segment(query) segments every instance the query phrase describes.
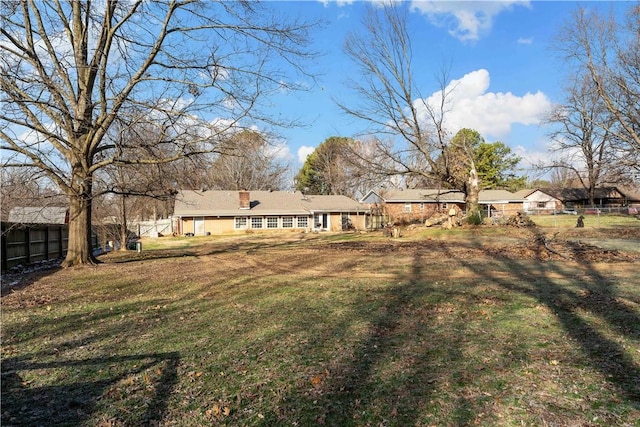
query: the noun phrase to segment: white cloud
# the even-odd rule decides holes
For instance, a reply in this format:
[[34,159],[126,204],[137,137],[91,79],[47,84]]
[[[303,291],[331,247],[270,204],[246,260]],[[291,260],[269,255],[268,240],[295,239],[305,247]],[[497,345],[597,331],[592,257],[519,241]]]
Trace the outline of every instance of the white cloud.
[[292,161],[294,157],[290,150],[289,146],[284,142],[279,142],[267,146],[266,150],[266,154],[271,157],[287,162]]
[[334,3],[340,7],[352,4],[355,0],[319,0],[319,2],[323,4],[327,8],[329,4]]
[[297,150],[299,164],[300,163],[304,163],[309,155],[315,150],[315,147],[306,146],[302,146]]
[[[447,97],[447,110],[445,114],[445,128],[454,134],[461,128],[470,128],[476,130],[485,137],[503,138],[510,133],[513,124],[534,125],[538,124],[542,115],[550,108],[551,102],[545,94],[539,91],[535,93],[527,93],[521,97],[509,92],[488,92],[490,81],[489,71],[481,69],[467,74],[458,80],[454,80],[446,87]],[[427,98],[426,103],[437,110],[441,96],[440,90]]]
[[551,154],[549,147],[546,143],[540,143],[537,149],[526,148],[522,145],[518,145],[512,149],[514,154],[521,158],[520,167],[526,170],[535,170],[540,165],[549,163],[549,159]]
[[[327,8],[331,3],[335,4],[339,7],[343,7],[346,6],[351,5],[357,0],[317,0],[321,3]],[[382,6],[386,4],[401,3],[405,0],[365,0],[368,2],[376,6]]]
[[531,37],[529,38],[519,38],[517,41],[518,44],[522,44],[529,45],[533,44],[533,40],[535,40]]
[[481,34],[489,31],[493,24],[494,17],[501,13],[512,9],[514,5],[529,6],[529,1],[510,0],[502,1],[426,1],[418,0],[411,3],[411,10],[419,12],[426,16],[432,24],[442,27],[448,28],[448,33],[462,41],[473,41],[478,40]]

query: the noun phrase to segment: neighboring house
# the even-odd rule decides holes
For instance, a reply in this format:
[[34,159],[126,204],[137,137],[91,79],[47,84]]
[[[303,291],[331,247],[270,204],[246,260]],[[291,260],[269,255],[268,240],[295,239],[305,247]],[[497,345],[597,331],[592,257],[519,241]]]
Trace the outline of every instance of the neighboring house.
[[364,205],[345,196],[331,195],[305,195],[300,192],[276,191],[250,191],[212,190],[199,191],[183,190],[177,194],[173,216],[178,218],[179,234],[205,235],[210,234],[226,234],[251,230],[256,231],[340,231],[347,228],[364,229],[368,210]]
[[410,223],[418,221],[423,222],[436,213],[445,213],[452,207],[459,211],[465,209],[464,193],[452,190],[424,189],[384,189],[380,190],[370,190],[360,201],[369,205],[373,211],[378,211],[380,215],[387,217],[387,221],[394,223]]
[[53,225],[68,224],[69,220],[69,210],[65,207],[15,207],[9,212],[8,222],[20,224],[49,224]]
[[594,207],[589,202],[588,193],[586,189],[580,188],[542,188],[517,191],[516,195],[524,198],[523,207],[524,211],[531,214],[551,214],[570,210],[583,209],[591,207],[604,208],[635,207],[640,207],[640,194],[631,190],[617,188],[617,187],[597,188],[595,194]]
[[540,215],[552,214],[557,211],[561,211],[566,208],[563,201],[548,192],[548,189],[528,189],[524,190],[520,190],[514,194],[523,199],[523,211],[529,214],[542,214]]
[[619,188],[620,192],[625,196],[626,200],[626,206],[630,207],[635,208],[636,212],[640,207],[640,187],[630,188]]
[[479,194],[479,203],[487,217],[503,217],[510,216],[518,212],[523,211],[524,198],[514,193],[504,190],[481,190]]
[[[370,204],[372,210],[379,209],[382,215],[388,216],[389,221],[398,223],[423,222],[436,213],[445,213],[453,207],[460,212],[466,210],[465,196],[463,192],[453,190],[431,189],[385,189],[377,191],[371,190],[361,199],[362,203]],[[484,190],[479,192],[479,204],[484,214],[491,217],[500,216],[506,216],[522,210],[523,199],[505,190]]]
[[637,206],[640,202],[640,195],[636,194],[632,191],[615,187],[603,187],[595,189],[594,200],[593,206],[589,200],[588,190],[581,188],[542,189],[542,190],[562,201],[565,208],[584,208],[593,207],[608,208],[632,206]]

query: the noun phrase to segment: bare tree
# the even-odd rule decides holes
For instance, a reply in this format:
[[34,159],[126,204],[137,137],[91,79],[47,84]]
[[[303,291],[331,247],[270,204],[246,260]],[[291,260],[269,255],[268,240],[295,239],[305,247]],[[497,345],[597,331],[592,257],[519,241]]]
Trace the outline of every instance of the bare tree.
[[[262,112],[262,99],[282,89],[300,89],[290,80],[291,73],[305,74],[300,61],[309,57],[307,36],[315,23],[283,20],[271,14],[256,2],[240,2],[183,0],[133,1],[23,0],[3,3],[0,30],[0,136],[5,167],[32,167],[44,173],[70,198],[69,250],[63,266],[94,262],[90,243],[92,202],[94,194],[94,176],[99,169],[115,163],[155,164],[214,150],[219,140],[228,130],[257,124],[283,125]],[[128,149],[106,135],[116,119],[133,126],[142,118],[156,140],[144,144],[164,147],[160,159],[151,156],[133,159],[123,154]]]
[[210,166],[208,173],[208,186],[215,189],[228,190],[282,190],[285,186],[285,179],[288,172],[288,166],[281,156],[277,145],[269,143],[266,137],[258,132],[249,130],[244,130],[230,137],[220,145],[220,153]]
[[46,207],[50,206],[63,207],[67,205],[65,198],[49,181],[36,170],[28,169],[12,169],[2,168],[0,179],[0,205],[2,221],[7,221],[11,210],[17,207]]
[[[156,217],[157,203],[172,199],[176,192],[175,181],[178,175],[174,169],[174,162],[168,163],[161,162],[149,164],[138,164],[136,159],[164,159],[168,153],[162,153],[163,145],[154,144],[157,138],[153,133],[153,127],[138,123],[132,126],[118,121],[110,128],[109,137],[120,150],[119,160],[96,171],[93,178],[94,182],[93,197],[101,216],[97,221],[104,231],[109,234],[111,239],[120,241],[120,249],[126,250],[129,234],[128,227],[131,217],[135,216],[140,220],[148,208],[152,209],[154,220]],[[117,225],[118,233],[114,233],[114,225]],[[113,156],[108,150],[106,156]]]
[[359,97],[360,103],[355,105],[338,104],[344,112],[369,124],[368,133],[381,135],[368,140],[377,154],[360,160],[368,163],[370,167],[387,176],[402,175],[409,177],[422,177],[428,180],[435,179],[466,193],[468,214],[478,213],[478,177],[473,164],[473,156],[468,156],[469,176],[462,186],[456,178],[456,159],[447,155],[452,135],[445,127],[448,100],[452,90],[446,70],[438,79],[439,94],[437,103],[428,102],[417,87],[414,78],[411,38],[407,28],[406,8],[397,3],[385,3],[379,7],[371,7],[364,21],[364,30],[363,34],[351,33],[345,43],[345,51],[355,64],[358,79],[350,80],[349,85]]
[[587,190],[591,205],[595,199],[595,189],[602,184],[609,183],[617,175],[618,167],[615,145],[615,135],[610,132],[614,125],[615,119],[606,108],[598,94],[596,86],[590,77],[571,75],[571,80],[565,89],[566,99],[564,103],[555,106],[548,116],[545,121],[553,129],[550,135],[555,144],[554,150],[561,156],[542,167],[549,169],[565,169],[574,180],[580,183],[580,186]]
[[[581,75],[586,74],[592,82],[595,91],[604,107],[615,120],[611,123],[599,123],[629,154],[628,158],[636,159],[640,148],[640,79],[640,6],[636,3],[629,3],[626,21],[622,22],[612,15],[606,16],[600,14],[593,8],[578,8],[573,17],[564,27],[558,39],[556,47],[573,67],[570,71]],[[637,169],[639,165],[628,165]]]

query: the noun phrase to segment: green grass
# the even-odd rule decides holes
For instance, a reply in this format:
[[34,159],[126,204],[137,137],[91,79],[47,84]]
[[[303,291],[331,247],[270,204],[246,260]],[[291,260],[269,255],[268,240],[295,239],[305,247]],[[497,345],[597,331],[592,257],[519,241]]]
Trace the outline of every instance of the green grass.
[[444,246],[444,240],[420,240],[411,247],[391,246],[396,240],[354,235],[318,235],[280,241],[261,236],[220,239],[159,240],[142,253],[111,254],[100,267],[54,272],[2,298],[2,425],[228,426],[505,425],[639,425],[640,413],[640,289],[637,285],[637,264],[595,264],[456,256],[459,245]]
[[[640,228],[640,220],[634,216],[613,214],[604,214],[594,215],[584,215],[584,224],[585,228]],[[530,217],[538,226],[545,227],[567,228],[576,227],[577,215],[534,215]]]

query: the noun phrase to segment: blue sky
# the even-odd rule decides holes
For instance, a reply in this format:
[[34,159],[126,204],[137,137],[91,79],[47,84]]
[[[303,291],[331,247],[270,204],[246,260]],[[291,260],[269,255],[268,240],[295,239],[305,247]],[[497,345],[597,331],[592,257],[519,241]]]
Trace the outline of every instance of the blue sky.
[[[455,96],[450,127],[469,127],[478,130],[488,142],[502,141],[523,158],[523,167],[549,156],[547,131],[539,125],[540,116],[553,104],[560,101],[565,68],[551,48],[553,39],[578,6],[621,11],[629,6],[629,2],[518,2],[508,1],[490,2],[468,1],[404,1],[402,6],[410,8],[409,29],[414,36],[412,40],[422,94],[429,97],[439,89],[435,75],[445,66],[449,69],[450,78],[456,80],[464,90]],[[286,13],[322,19],[327,25],[314,35],[314,48],[324,53],[312,66],[312,71],[322,74],[318,86],[306,93],[281,95],[274,101],[283,114],[298,116],[309,124],[307,128],[284,130],[288,153],[294,166],[298,166],[312,150],[330,136],[352,136],[364,127],[345,115],[335,105],[334,98],[350,103],[349,94],[344,83],[351,70],[350,63],[341,49],[347,33],[359,27],[368,1],[281,1],[270,4]]]

